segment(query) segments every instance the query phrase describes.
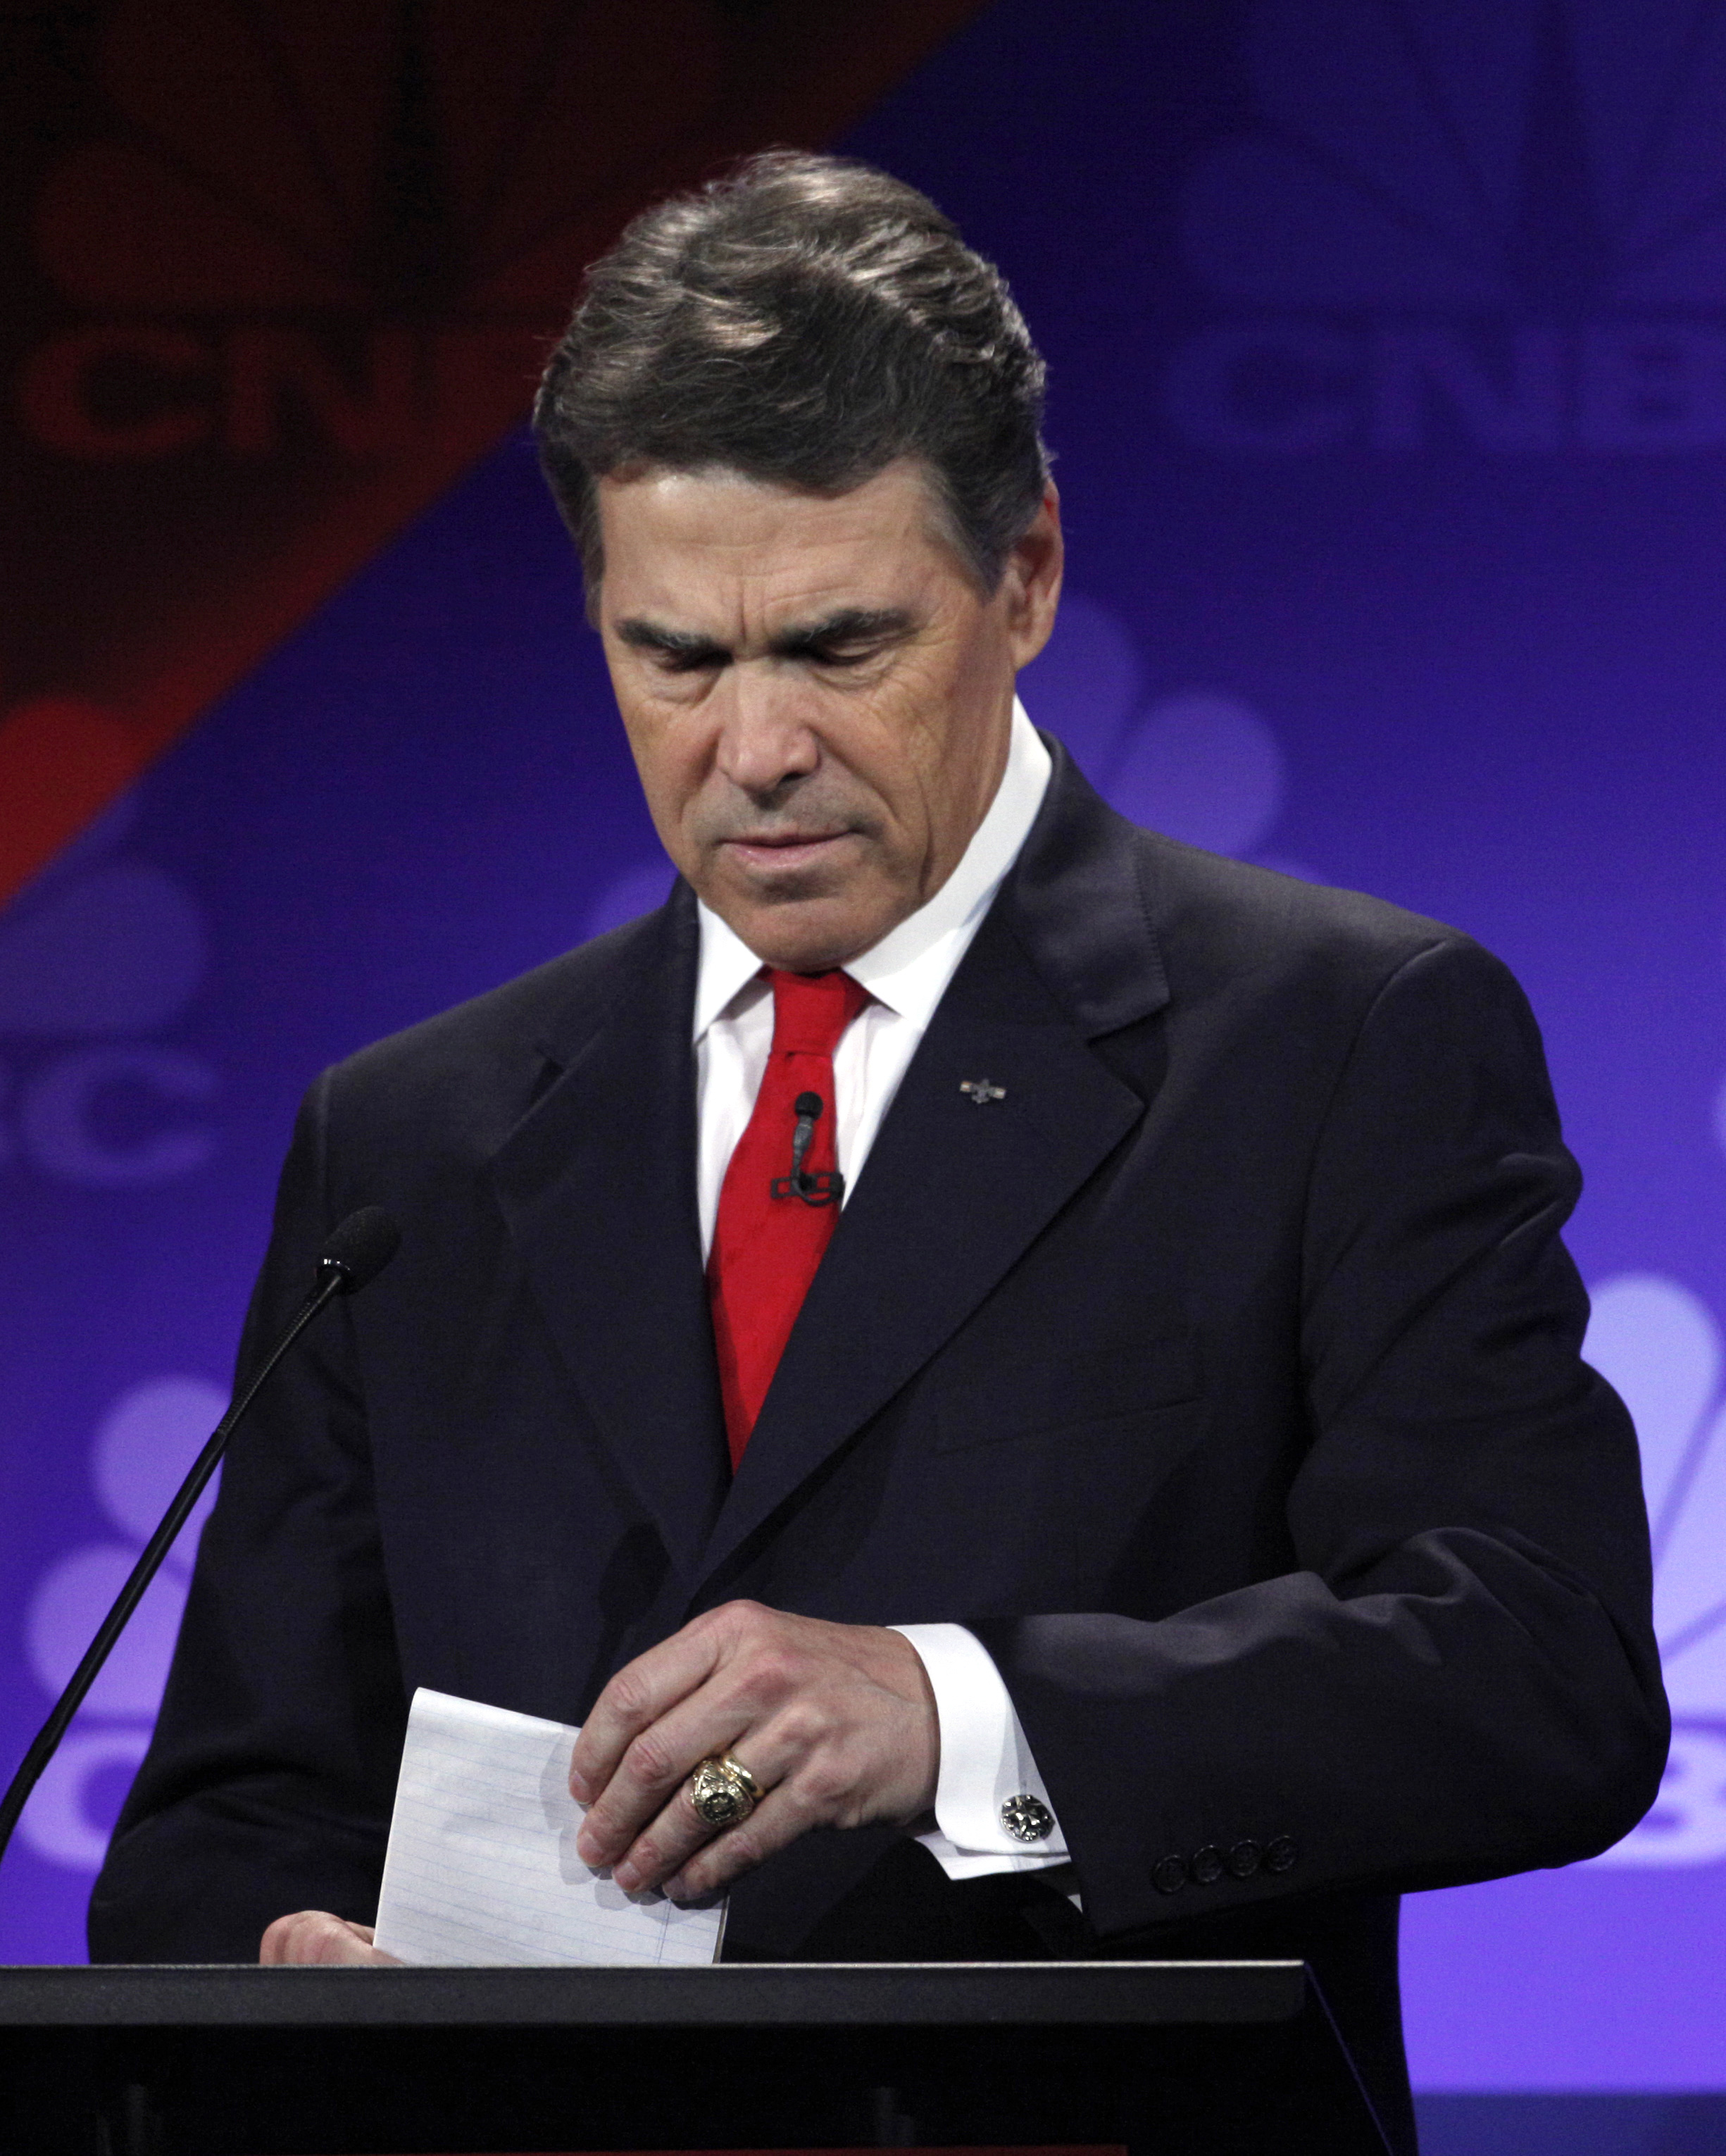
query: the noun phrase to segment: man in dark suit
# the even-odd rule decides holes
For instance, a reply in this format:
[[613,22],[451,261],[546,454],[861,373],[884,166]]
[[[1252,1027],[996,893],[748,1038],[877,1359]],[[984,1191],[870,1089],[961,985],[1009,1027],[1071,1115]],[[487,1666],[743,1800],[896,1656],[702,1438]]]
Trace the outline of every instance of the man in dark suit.
[[1048,635],[1061,578],[1058,515],[1037,433],[1042,371],[1004,287],[921,197],[861,167],[783,156],[643,219],[596,273],[541,395],[539,424],[656,824],[683,878],[661,911],[325,1074],[302,1111],[247,1349],[283,1321],[335,1221],[380,1203],[402,1224],[400,1257],[279,1376],[224,1471],[159,1727],[91,1906],[98,1958],[249,1958],[366,1961],[407,1697],[420,1684],[586,1727],[574,1761],[586,1856],[632,1884],[732,1892],[729,1952],[818,1958],[1295,1953],[1315,1964],[1396,2138],[1409,2139],[1395,1976],[1396,1893],[1583,1857],[1627,1831],[1657,1788],[1666,1739],[1633,1432],[1611,1390],[1579,1360],[1585,1299],[1557,1235],[1577,1192],[1527,1006],[1503,968],[1463,936],[1387,906],[1225,862],[1126,825],[1015,706],[1013,677]]

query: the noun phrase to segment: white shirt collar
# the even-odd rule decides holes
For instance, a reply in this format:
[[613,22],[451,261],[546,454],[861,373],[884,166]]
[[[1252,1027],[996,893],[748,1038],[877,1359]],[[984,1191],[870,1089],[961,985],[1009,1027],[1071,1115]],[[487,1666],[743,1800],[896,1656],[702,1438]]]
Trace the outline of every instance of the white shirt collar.
[[[1053,773],[1050,755],[1016,698],[1006,767],[992,803],[952,874],[929,901],[868,951],[849,963],[846,970],[878,1001],[922,1029],[926,1027],[951,977],[1032,827]],[[718,916],[698,901],[701,946],[693,1029],[695,1041],[760,973],[763,963]]]

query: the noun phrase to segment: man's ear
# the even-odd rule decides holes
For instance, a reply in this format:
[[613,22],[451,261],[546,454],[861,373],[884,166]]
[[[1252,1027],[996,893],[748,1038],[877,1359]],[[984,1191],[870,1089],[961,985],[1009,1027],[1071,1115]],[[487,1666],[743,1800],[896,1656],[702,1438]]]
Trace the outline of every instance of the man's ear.
[[1051,479],[1037,511],[1010,555],[1003,576],[1003,591],[1014,668],[1022,670],[1040,654],[1053,631],[1065,566],[1058,491]]

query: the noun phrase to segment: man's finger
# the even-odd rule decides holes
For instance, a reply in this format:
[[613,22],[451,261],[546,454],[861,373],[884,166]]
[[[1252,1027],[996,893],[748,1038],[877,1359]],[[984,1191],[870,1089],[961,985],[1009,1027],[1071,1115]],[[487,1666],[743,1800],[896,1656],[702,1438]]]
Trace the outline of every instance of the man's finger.
[[[660,1810],[638,1830],[630,1833],[613,1863],[613,1877],[627,1892],[653,1887],[680,1871],[718,1835],[736,1832],[738,1829],[716,1827],[700,1816],[694,1805],[689,1774],[682,1777]],[[747,1769],[757,1789],[757,1801],[751,1819],[758,1814],[767,1796],[795,1763],[796,1751],[771,1741],[771,1732],[753,1732]],[[699,1756],[706,1758],[720,1748],[711,1746]]]
[[373,1928],[341,1919],[325,1912],[307,1911],[287,1915],[273,1922],[264,1934],[259,1950],[259,1964],[272,1966],[297,1965],[400,1966],[394,1958],[375,1948]]
[[579,1803],[591,1803],[607,1788],[626,1751],[641,1732],[708,1680],[721,1651],[714,1628],[696,1622],[636,1659],[610,1680],[587,1717],[573,1751],[570,1773],[570,1790]]
[[[904,1824],[932,1803],[940,1750],[934,1697],[916,1649],[890,1630],[827,1624],[740,1602],[709,1613],[620,1673],[607,1689],[605,1719],[571,1787],[588,1791],[588,1810],[576,1845],[586,1863],[604,1867],[630,1892],[676,1878],[699,1894],[740,1873],[812,1825],[857,1826],[881,1817]],[[702,1759],[730,1753],[767,1793],[750,1820],[721,1833],[723,1856],[704,1851],[711,1831],[689,1804],[689,1777]],[[606,1779],[599,1782],[597,1762],[609,1763]]]
[[712,1897],[820,1822],[817,1814],[799,1793],[794,1783],[786,1782],[763,1800],[746,1822],[719,1833],[700,1847],[679,1870],[665,1876],[661,1889],[676,1902],[702,1901]]
[[627,1892],[662,1877],[715,1831],[695,1813],[689,1793],[690,1775],[704,1759],[735,1752],[761,1792],[776,1785],[801,1758],[808,1742],[807,1728],[793,1736],[771,1724],[751,1726],[750,1707],[722,1676],[680,1703],[633,1741],[584,1821],[577,1841],[578,1853],[591,1865],[629,1866],[638,1877],[618,1876]]

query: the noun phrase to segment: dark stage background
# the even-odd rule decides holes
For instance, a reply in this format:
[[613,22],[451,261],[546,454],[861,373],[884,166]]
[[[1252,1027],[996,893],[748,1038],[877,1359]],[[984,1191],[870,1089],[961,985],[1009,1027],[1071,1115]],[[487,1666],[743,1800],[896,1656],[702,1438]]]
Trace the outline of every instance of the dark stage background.
[[[461,8],[120,5],[11,9],[0,244],[23,305],[8,333],[0,740],[0,1739],[21,1751],[188,1455],[223,1404],[228,1362],[295,1099],[321,1064],[654,903],[668,880],[635,791],[565,543],[517,425],[537,352],[586,258],[640,196],[764,140],[835,141],[927,187],[1007,273],[1047,352],[1073,562],[1064,623],[1023,694],[1123,809],[1181,838],[1394,899],[1465,927],[1507,957],[1531,992],[1588,1185],[1572,1242],[1597,1300],[1590,1352],[1630,1398],[1644,1443],[1677,1740],[1660,1806],[1617,1851],[1571,1871],[1410,1900],[1405,1954],[1411,2052],[1434,2149],[1670,2150],[1718,2144],[1726,2074],[1726,7],[1702,0],[1288,0],[807,8],[682,6],[487,9],[489,43],[464,42]],[[76,1960],[88,1881],[156,1701],[186,1575],[165,1574],[32,1807],[0,1883],[0,1956]],[[1493,2104],[1503,2092],[1594,2092],[1592,2103]]]

